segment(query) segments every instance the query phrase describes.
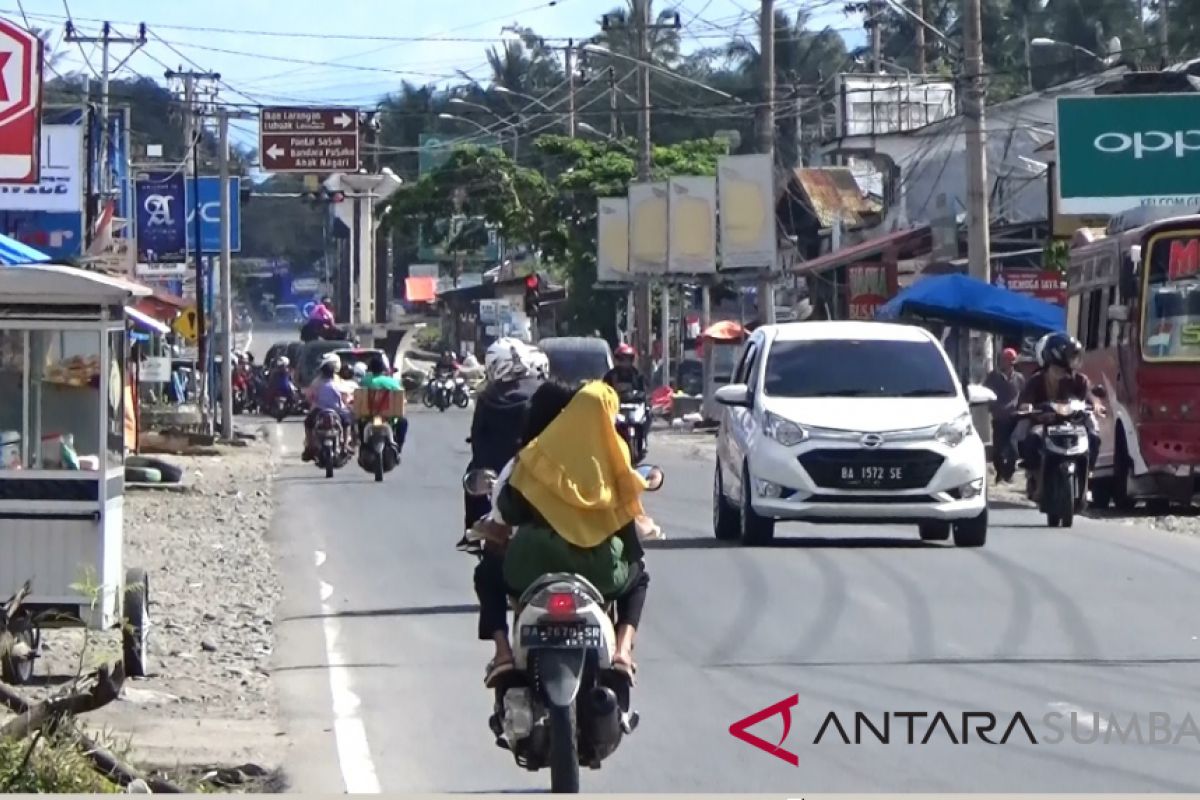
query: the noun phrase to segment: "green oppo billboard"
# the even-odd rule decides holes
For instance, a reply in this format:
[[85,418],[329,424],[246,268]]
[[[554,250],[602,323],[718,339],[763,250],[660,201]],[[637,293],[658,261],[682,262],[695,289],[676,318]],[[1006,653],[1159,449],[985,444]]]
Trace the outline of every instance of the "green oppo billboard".
[[1138,206],[1200,203],[1200,93],[1190,94],[1109,95],[1061,97],[1057,99],[1057,176],[1058,208],[1061,213],[1075,215],[1112,215]]

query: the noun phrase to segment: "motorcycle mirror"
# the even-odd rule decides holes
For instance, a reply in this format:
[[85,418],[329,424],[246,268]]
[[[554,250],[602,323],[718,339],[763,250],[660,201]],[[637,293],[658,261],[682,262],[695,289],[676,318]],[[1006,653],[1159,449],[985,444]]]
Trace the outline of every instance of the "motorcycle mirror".
[[652,465],[641,465],[635,469],[647,482],[649,491],[656,491],[661,488],[665,480],[665,474],[658,466]]
[[1108,393],[1105,387],[1101,385],[1097,385],[1092,387],[1092,393],[1095,397],[1103,399],[1107,397]]
[[494,471],[485,469],[486,470],[470,470],[463,476],[463,488],[466,493],[473,496],[485,496],[489,494],[498,476]]

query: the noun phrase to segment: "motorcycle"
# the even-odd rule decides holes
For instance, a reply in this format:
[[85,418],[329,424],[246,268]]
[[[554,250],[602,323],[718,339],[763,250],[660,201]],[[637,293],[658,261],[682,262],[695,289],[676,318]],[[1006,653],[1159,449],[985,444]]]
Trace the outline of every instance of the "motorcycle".
[[[513,648],[515,671],[513,681],[497,692],[496,704],[489,724],[498,746],[511,751],[518,766],[531,771],[549,768],[552,793],[578,793],[580,766],[595,769],[617,749],[623,737],[638,727],[639,713],[631,710],[628,683],[614,671],[612,657],[615,647],[615,604],[608,601],[583,576],[550,572],[536,581],[514,602]],[[471,470],[463,478],[464,491],[473,496],[489,495],[497,477],[491,470]],[[656,467],[644,466],[637,469],[648,480],[662,471]],[[473,530],[467,537],[477,540],[485,537]],[[661,488],[661,478],[653,489]]]
[[451,405],[454,391],[454,376],[436,376],[426,385],[422,403],[429,408],[437,407],[442,413]]
[[461,375],[454,378],[452,397],[454,405],[460,408],[468,408],[472,397],[472,392],[465,379]]
[[322,409],[317,415],[313,425],[313,436],[317,446],[314,461],[318,468],[324,469],[326,478],[332,478],[335,471],[345,465],[348,459],[347,454],[349,450],[345,441],[345,435],[340,418],[336,412]]
[[[1066,403],[1046,403],[1035,409],[1019,409],[1015,418],[1033,420],[1040,447],[1040,464],[1036,470],[1026,469],[1026,497],[1037,503],[1039,511],[1046,515],[1048,527],[1073,527],[1074,515],[1085,508],[1088,495],[1089,461],[1088,421],[1095,408],[1090,402],[1073,399]],[[1097,397],[1104,396],[1101,387]]]
[[379,415],[375,416],[363,426],[358,451],[358,463],[364,470],[373,474],[376,482],[382,482],[386,473],[392,471],[399,464],[399,449],[396,443],[392,422]]
[[622,399],[616,421],[618,432],[626,442],[634,465],[640,464],[648,453],[648,440],[650,419],[644,397],[640,392]]
[[300,414],[304,413],[299,390],[289,380],[289,387],[285,390],[275,392],[271,397],[269,405],[269,414],[278,422],[282,422],[287,416]]
[[416,402],[418,392],[426,388],[430,379],[427,373],[421,370],[413,369],[404,371],[401,377],[402,385],[405,391],[407,402]]

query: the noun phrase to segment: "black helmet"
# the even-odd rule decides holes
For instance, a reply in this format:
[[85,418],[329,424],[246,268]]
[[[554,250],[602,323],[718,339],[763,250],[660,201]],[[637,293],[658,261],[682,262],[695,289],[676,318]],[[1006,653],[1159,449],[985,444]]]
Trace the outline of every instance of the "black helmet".
[[1064,333],[1056,333],[1047,338],[1044,343],[1041,352],[1043,368],[1054,364],[1064,369],[1074,369],[1078,367],[1083,348],[1078,340]]

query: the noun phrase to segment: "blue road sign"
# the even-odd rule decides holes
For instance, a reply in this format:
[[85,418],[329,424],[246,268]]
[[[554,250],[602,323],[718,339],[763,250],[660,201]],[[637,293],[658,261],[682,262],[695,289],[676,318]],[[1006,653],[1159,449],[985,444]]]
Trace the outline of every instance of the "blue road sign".
[[[220,212],[219,177],[199,176],[199,196],[201,208],[201,237],[202,251],[207,254],[220,254]],[[241,251],[240,208],[239,202],[240,188],[240,178],[232,175],[229,188],[231,215],[231,251],[236,253]],[[194,247],[195,223],[193,211],[194,181],[189,175],[186,188],[185,203],[187,218],[187,245],[190,252]]]

